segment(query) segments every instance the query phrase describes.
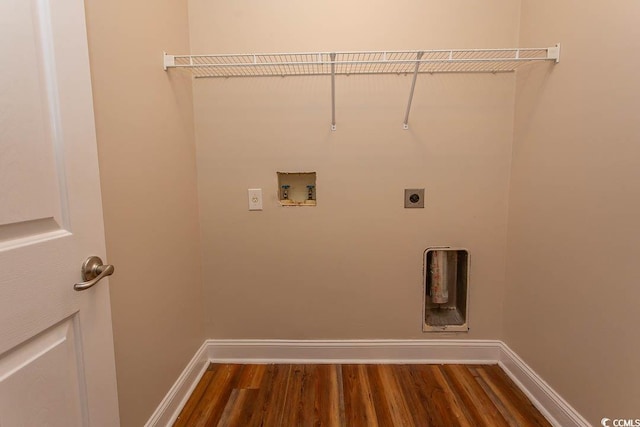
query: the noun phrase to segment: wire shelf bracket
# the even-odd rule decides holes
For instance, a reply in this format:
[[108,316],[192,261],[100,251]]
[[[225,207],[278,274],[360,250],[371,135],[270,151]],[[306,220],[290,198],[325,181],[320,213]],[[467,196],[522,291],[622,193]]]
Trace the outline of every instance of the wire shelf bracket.
[[392,74],[413,76],[402,128],[408,129],[409,117],[418,74],[453,73],[504,73],[513,72],[522,65],[540,62],[551,62],[558,63],[560,59],[560,43],[554,46],[545,48],[475,49],[422,50],[420,51],[373,51],[237,54],[185,55],[171,55],[163,52],[163,69],[180,68],[190,70],[194,78],[210,78],[294,76],[331,76],[331,129],[336,131],[335,80],[337,75],[372,74]]
[[336,53],[330,54],[331,62],[331,88],[332,110],[332,115],[331,130],[334,131],[336,130],[335,109],[335,61]]

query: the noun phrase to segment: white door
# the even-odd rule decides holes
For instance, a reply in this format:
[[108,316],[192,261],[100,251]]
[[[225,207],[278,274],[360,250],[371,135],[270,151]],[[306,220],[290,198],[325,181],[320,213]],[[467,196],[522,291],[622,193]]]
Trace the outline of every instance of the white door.
[[106,260],[83,0],[0,0],[0,426],[115,426],[119,424],[108,285],[108,279],[83,292],[74,291],[73,284],[81,281],[80,266],[89,255],[97,255]]

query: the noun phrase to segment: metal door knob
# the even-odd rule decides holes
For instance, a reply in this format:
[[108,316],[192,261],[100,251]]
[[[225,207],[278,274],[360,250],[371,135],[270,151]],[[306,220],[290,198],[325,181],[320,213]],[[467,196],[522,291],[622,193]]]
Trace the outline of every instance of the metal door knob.
[[115,269],[113,265],[104,265],[101,259],[97,256],[90,256],[83,262],[81,271],[84,282],[74,284],[74,290],[79,291],[85,290],[90,288],[93,286],[103,278],[113,274]]

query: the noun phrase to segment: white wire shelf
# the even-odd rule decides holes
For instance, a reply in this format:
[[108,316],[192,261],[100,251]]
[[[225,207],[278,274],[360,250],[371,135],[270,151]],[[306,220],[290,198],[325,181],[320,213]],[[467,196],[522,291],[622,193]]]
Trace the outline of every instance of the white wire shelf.
[[164,68],[188,68],[196,78],[237,77],[290,76],[331,75],[333,64],[336,75],[367,74],[413,74],[418,63],[418,73],[464,73],[475,72],[488,73],[511,72],[524,64],[539,61],[559,61],[559,46],[546,48],[478,49],[456,50],[392,51],[333,52],[284,53],[209,55],[164,55]]
[[559,62],[560,44],[546,48],[470,49],[403,51],[318,52],[296,53],[183,55],[163,54],[164,71],[170,68],[189,69],[195,78],[218,78],[288,76],[310,76],[319,75],[332,77],[332,129],[335,130],[335,75],[377,74],[413,74],[413,80],[403,128],[408,129],[408,118],[417,75],[427,73],[499,73],[512,72],[524,64],[547,61]]

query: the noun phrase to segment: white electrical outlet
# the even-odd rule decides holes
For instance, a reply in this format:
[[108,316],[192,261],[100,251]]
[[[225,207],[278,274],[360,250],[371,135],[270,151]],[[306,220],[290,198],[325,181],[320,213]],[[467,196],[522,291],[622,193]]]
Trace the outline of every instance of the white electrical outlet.
[[248,195],[249,211],[259,211],[263,209],[262,189],[248,189]]

